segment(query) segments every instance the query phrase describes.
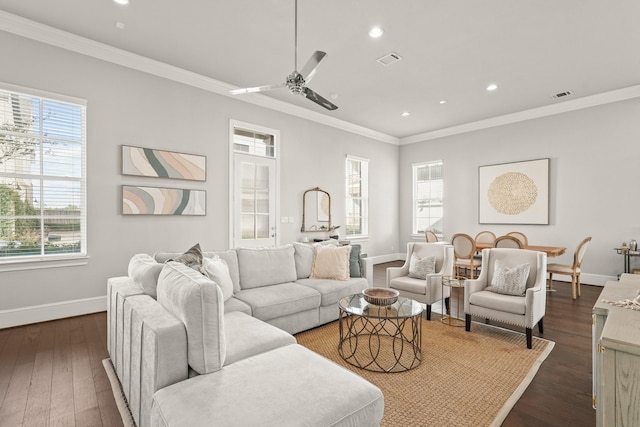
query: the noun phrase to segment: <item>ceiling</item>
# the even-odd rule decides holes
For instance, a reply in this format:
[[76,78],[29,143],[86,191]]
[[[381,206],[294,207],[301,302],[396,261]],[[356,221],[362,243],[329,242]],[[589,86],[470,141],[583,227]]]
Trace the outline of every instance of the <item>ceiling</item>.
[[[264,95],[396,138],[403,138],[633,86],[640,85],[640,0],[542,0],[530,1],[496,0],[475,1],[461,0],[438,1],[416,0],[298,0],[298,69],[316,49],[329,53],[308,86],[340,107],[332,112],[282,88]],[[126,7],[107,0],[0,0],[0,9],[16,15],[240,87],[282,83],[294,67],[294,0],[131,0]],[[387,67],[375,60],[393,51],[403,58]],[[379,39],[370,38],[367,31],[376,24],[386,31]],[[572,95],[557,99],[551,95],[571,90]],[[491,82],[499,87],[492,92],[485,89]],[[123,29],[116,28],[116,21],[125,25]]]

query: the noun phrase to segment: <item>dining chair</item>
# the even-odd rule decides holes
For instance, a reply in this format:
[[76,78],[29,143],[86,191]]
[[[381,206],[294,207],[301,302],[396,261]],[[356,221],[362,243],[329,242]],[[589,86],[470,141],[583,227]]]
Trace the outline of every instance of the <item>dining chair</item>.
[[522,243],[519,239],[514,236],[509,235],[505,235],[499,237],[495,240],[494,247],[499,248],[507,248],[522,249],[523,247]]
[[582,261],[592,237],[587,237],[580,242],[574,254],[573,264],[569,265],[554,263],[548,264],[547,269],[549,276],[548,289],[553,291],[553,283],[552,278],[553,274],[567,275],[571,276],[572,282],[571,281],[572,289],[572,297],[575,301],[576,297],[581,295],[580,284],[580,277]]
[[489,231],[480,231],[475,237],[475,242],[478,243],[485,243],[493,245],[496,239],[496,235],[493,232]]
[[520,232],[508,232],[510,233],[506,233],[506,235],[515,237],[521,241],[523,249],[524,247],[525,249],[528,245],[528,239],[526,235],[524,233]]
[[476,250],[475,240],[470,235],[462,233],[457,233],[452,236],[451,243],[453,245],[454,249],[456,276],[462,276],[461,269],[469,270],[470,278],[476,277],[477,270],[482,264],[481,260],[474,257]]
[[425,230],[425,236],[426,242],[433,243],[438,242],[438,238],[436,234],[432,231],[431,230],[427,230],[426,232]]

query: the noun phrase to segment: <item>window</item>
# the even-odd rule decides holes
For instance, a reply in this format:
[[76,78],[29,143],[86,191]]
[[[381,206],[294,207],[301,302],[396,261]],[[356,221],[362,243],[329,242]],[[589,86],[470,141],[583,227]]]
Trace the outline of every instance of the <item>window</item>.
[[434,162],[415,164],[412,166],[413,170],[413,234],[423,234],[427,230],[432,230],[441,238],[443,234],[442,222],[443,216],[443,180],[442,169],[443,165],[442,161],[434,161]]
[[351,237],[364,236],[368,234],[368,160],[354,157],[348,156],[346,160],[346,236]]
[[85,121],[86,106],[82,101],[66,99],[54,99],[49,95],[42,97],[20,92],[9,86],[0,86],[0,262],[42,260],[70,257],[86,256],[86,201],[85,152],[86,144]]

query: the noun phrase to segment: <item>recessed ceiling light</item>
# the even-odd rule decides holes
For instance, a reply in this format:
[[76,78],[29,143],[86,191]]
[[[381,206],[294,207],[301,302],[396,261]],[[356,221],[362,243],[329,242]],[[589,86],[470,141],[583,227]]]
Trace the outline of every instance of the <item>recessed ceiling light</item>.
[[445,104],[448,102],[446,100],[442,100],[438,102],[441,104]]
[[410,115],[410,113],[408,112],[404,112],[400,115],[403,117],[406,117]]
[[489,84],[486,89],[488,91],[493,91],[497,89],[498,87],[497,85],[492,83],[493,84]]
[[121,5],[125,5],[129,4],[129,0],[114,0],[114,2]]
[[384,32],[384,31],[381,27],[375,26],[370,29],[369,33],[368,33],[371,38],[378,38],[382,36]]
[[123,22],[117,21],[116,20],[115,25],[116,28],[121,30],[125,28],[125,24]]

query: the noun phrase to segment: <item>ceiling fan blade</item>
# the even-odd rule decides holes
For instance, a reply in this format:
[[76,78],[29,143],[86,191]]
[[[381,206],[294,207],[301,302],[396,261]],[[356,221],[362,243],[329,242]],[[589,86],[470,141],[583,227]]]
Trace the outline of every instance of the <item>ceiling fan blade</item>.
[[305,86],[302,91],[305,97],[310,100],[323,107],[329,110],[335,110],[338,108],[337,106]]
[[266,91],[286,87],[286,84],[282,84],[272,85],[268,85],[256,87],[246,88],[231,90],[230,89],[230,94],[235,95]]
[[326,58],[327,54],[321,51],[315,51],[304,66],[300,72],[300,73],[307,83],[311,80],[316,71],[317,68],[322,61]]

